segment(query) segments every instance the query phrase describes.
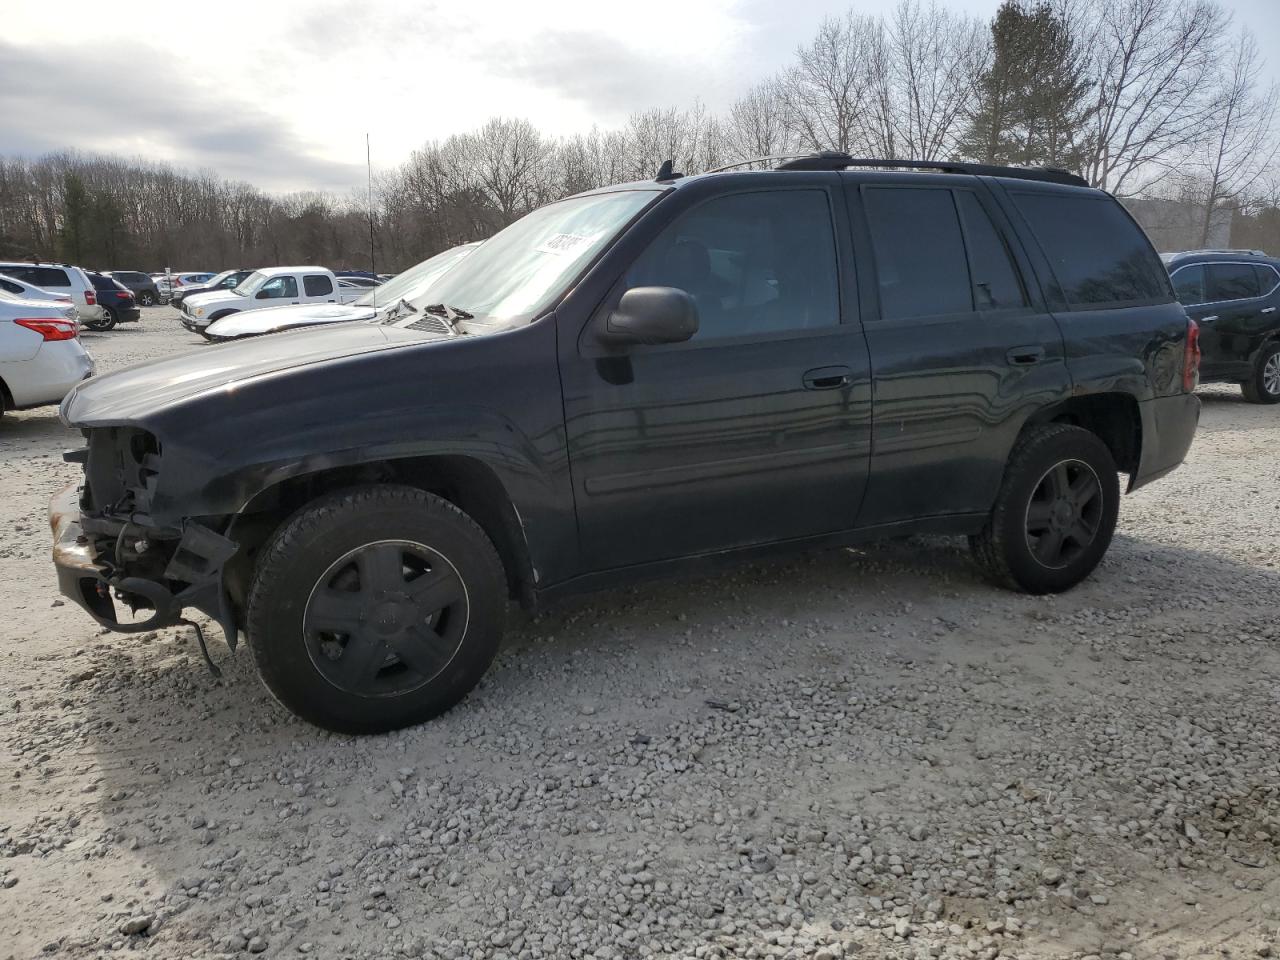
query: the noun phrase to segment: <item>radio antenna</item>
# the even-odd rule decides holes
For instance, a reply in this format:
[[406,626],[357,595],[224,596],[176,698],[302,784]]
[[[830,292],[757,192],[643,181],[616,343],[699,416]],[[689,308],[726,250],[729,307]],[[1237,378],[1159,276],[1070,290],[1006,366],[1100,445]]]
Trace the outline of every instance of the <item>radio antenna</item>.
[[[374,219],[372,189],[371,155],[370,136],[366,131],[367,200],[367,209],[369,224],[370,267],[373,279],[377,280],[375,253]],[[375,285],[373,296],[373,305],[376,311],[377,305],[377,289]]]

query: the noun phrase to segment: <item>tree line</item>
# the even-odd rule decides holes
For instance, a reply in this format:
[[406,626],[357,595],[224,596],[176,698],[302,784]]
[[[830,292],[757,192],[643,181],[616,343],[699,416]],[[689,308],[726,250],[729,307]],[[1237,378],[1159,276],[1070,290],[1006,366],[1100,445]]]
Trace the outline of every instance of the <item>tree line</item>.
[[337,267],[369,267],[372,217],[376,268],[396,271],[450,245],[486,237],[545,201],[612,183],[651,177],[666,158],[690,173],[748,158],[829,149],[874,157],[1063,166],[1122,197],[1145,196],[1183,200],[1203,211],[1201,241],[1207,241],[1214,212],[1228,206],[1253,245],[1280,247],[1280,182],[1275,85],[1264,83],[1265,61],[1255,42],[1215,0],[1006,0],[988,23],[929,0],[901,0],[887,15],[846,14],[824,20],[783,70],[763,79],[720,115],[694,104],[639,111],[619,127],[551,138],[523,118],[492,118],[474,131],[428,142],[376,181],[372,209],[364,195],[308,192],[276,196],[246,184],[136,160],[66,153],[32,159],[0,157],[0,257],[60,258],[90,266],[193,269],[313,261]]

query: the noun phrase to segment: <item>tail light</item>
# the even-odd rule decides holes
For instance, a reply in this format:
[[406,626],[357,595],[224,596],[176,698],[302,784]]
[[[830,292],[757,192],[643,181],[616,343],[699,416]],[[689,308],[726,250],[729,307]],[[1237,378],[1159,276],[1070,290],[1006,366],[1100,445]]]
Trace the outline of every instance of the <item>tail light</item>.
[[60,341],[76,339],[78,334],[78,326],[75,322],[67,320],[43,318],[18,318],[12,322],[40,334],[45,341]]
[[84,294],[87,306],[96,306],[97,300],[96,290],[87,289]]
[[1185,391],[1192,392],[1199,386],[1199,371],[1201,359],[1201,352],[1199,346],[1199,328],[1197,323],[1189,318],[1184,356],[1183,381],[1183,387]]
[[182,286],[183,284],[182,280],[178,277],[174,277],[171,282],[171,286]]
[[116,295],[119,299],[124,300],[133,299],[133,294],[128,291],[117,291]]

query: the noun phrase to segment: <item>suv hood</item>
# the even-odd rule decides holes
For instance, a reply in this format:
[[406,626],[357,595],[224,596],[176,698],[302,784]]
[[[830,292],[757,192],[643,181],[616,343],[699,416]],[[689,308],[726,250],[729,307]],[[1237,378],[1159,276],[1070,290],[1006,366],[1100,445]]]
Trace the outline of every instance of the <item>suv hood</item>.
[[275,372],[317,364],[384,349],[392,349],[441,338],[389,327],[358,323],[332,325],[205,347],[179,356],[139,364],[81,382],[64,400],[60,410],[64,422],[75,428],[139,422],[168,406],[209,391],[232,391],[238,383]]

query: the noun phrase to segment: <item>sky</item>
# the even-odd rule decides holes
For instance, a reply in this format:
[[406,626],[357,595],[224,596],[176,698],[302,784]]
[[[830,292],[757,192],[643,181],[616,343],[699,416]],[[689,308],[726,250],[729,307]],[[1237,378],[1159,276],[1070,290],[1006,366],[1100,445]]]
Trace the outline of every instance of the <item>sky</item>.
[[[637,0],[624,4],[611,0],[226,0],[216,5],[153,0],[118,0],[105,9],[98,0],[57,0],[53,17],[49,0],[5,0],[4,28],[0,32],[0,155],[31,155],[68,148],[138,157],[245,181],[271,191],[357,189],[365,180],[365,133],[369,133],[374,171],[392,168],[425,142],[475,128],[492,116],[524,117],[553,136],[617,126],[634,110],[702,103],[722,111],[743,91],[787,63],[827,14],[886,12],[896,0]],[[1280,79],[1280,0],[1222,0],[1239,24],[1253,30],[1263,50],[1277,51],[1270,74]],[[945,6],[989,19],[1000,0],[939,0]]]

